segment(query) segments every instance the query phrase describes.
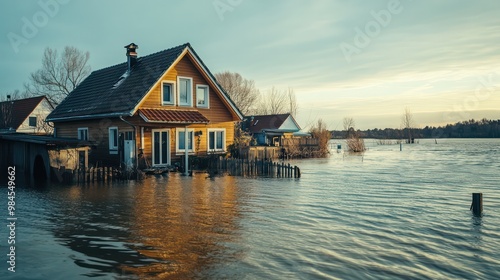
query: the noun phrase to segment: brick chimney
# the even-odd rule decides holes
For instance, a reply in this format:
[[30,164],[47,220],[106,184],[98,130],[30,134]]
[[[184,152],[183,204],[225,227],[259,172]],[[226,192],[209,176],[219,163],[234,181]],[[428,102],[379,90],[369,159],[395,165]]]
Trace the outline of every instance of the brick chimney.
[[137,54],[136,49],[138,49],[138,45],[134,44],[135,43],[130,43],[130,44],[123,47],[127,49],[126,57],[127,55],[128,68],[129,73],[135,64],[137,60]]

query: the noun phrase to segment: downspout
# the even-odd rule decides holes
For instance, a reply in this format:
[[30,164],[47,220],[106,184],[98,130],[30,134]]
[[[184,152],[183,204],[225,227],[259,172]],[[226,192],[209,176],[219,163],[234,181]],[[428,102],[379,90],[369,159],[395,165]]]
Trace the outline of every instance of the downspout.
[[[185,149],[185,176],[188,176],[189,174],[189,170],[188,172],[189,166],[188,160],[189,162],[188,147],[189,147],[188,142],[189,137],[188,136],[188,127],[186,124],[185,129]],[[192,143],[193,147],[194,149],[194,143]]]
[[119,116],[119,119],[127,124],[133,128],[134,140],[135,144],[134,142],[134,166],[137,171],[138,168],[138,163],[137,146],[136,128],[133,124],[132,124],[124,119],[123,116]]

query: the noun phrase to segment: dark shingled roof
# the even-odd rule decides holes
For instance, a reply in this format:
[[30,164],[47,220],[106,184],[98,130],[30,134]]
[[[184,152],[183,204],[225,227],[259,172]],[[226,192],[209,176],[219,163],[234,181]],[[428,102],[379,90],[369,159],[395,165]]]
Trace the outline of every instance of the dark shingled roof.
[[249,131],[253,133],[258,133],[262,131],[262,130],[271,129],[279,129],[279,128],[285,121],[291,115],[289,113],[285,114],[265,115],[252,116],[253,120],[250,121],[249,127]]
[[183,51],[187,47],[191,48],[188,42],[182,45],[142,57],[138,57],[128,76],[121,83],[117,83],[123,75],[124,77],[128,67],[126,62],[106,68],[94,71],[74,90],[61,103],[47,118],[48,121],[67,120],[75,119],[105,117],[125,115],[130,115],[136,106],[145,96],[152,87],[168,69]]
[[143,119],[147,122],[175,123],[191,124],[194,123],[208,123],[209,121],[204,115],[197,111],[177,110],[148,109],[139,109],[139,113]]
[[12,112],[12,117],[9,124],[5,127],[0,127],[1,128],[10,128],[17,129],[23,122],[46,97],[44,96],[35,97],[10,101],[0,102],[0,106],[3,107],[8,106],[8,110]]

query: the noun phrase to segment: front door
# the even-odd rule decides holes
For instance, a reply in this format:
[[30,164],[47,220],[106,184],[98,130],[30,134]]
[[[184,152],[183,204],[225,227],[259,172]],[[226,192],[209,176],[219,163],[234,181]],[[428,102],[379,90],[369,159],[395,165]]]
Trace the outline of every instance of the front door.
[[127,131],[125,132],[124,133],[124,163],[127,168],[133,168],[133,165],[135,157],[135,142],[134,138],[133,133],[132,131]]
[[170,134],[169,129],[152,129],[152,156],[153,166],[164,166],[170,164],[170,145],[169,136]]

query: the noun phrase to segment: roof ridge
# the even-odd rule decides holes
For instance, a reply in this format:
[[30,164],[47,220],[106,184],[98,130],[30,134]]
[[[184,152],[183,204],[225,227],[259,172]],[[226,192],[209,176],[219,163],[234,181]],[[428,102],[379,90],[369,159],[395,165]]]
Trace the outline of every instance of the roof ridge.
[[0,103],[11,102],[15,102],[24,101],[32,99],[43,99],[47,97],[45,95],[41,95],[39,96],[24,98],[20,99],[10,100],[1,101]]
[[273,114],[257,115],[249,115],[245,117],[260,117],[275,116],[280,116],[291,115],[291,113],[283,113],[281,114]]
[[[143,56],[138,56],[138,61],[139,61],[145,58],[164,52],[178,48],[183,47],[190,47],[190,43],[185,43],[180,45],[166,49],[162,50]],[[92,73],[101,71],[109,69],[115,67],[123,65],[125,65],[128,63],[125,61],[123,62],[109,66],[92,71]]]

